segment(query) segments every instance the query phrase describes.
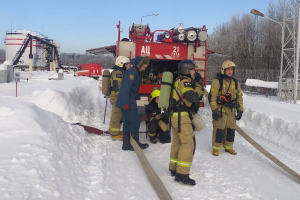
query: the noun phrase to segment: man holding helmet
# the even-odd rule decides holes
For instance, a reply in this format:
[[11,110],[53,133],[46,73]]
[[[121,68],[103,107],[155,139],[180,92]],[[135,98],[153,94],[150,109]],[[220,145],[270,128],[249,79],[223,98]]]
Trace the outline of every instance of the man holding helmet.
[[124,72],[130,67],[130,61],[127,57],[123,56],[119,56],[116,60],[115,64],[112,69],[113,69],[110,79],[110,102],[112,106],[111,118],[110,119],[109,132],[112,137],[113,140],[122,140],[122,135],[120,131],[121,123],[121,109],[116,107],[116,103],[120,88]]
[[174,99],[173,113],[171,118],[172,126],[172,132],[173,138],[171,148],[169,169],[171,172],[171,176],[175,176],[175,181],[190,185],[194,185],[196,184],[195,180],[191,179],[189,176],[189,174],[193,159],[196,145],[194,130],[194,127],[192,123],[192,116],[191,107],[194,102],[198,101],[203,94],[203,88],[200,83],[201,81],[201,75],[195,72],[196,64],[191,60],[182,60],[178,65],[178,76],[174,83],[173,99]]
[[226,151],[233,155],[237,154],[233,147],[234,140],[235,134],[236,120],[240,120],[242,116],[243,112],[243,104],[242,91],[239,83],[233,76],[235,72],[236,65],[230,60],[225,60],[222,65],[221,69],[221,73],[218,73],[216,79],[214,79],[211,85],[211,89],[209,94],[209,98],[210,106],[212,110],[213,126],[213,131],[212,144],[213,150],[212,154],[215,156],[219,156],[219,150],[222,150],[222,144]]

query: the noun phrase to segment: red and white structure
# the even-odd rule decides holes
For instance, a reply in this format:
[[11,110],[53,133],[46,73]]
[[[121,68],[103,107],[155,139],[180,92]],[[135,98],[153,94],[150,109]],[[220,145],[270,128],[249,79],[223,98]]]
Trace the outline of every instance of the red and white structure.
[[[6,60],[14,61],[19,54],[22,46],[25,44],[28,38],[28,34],[32,35],[33,36],[32,40],[32,44],[31,53],[33,57],[30,60],[30,50],[31,42],[27,43],[27,46],[21,56],[18,60],[16,66],[21,67],[27,68],[29,67],[31,63],[30,63],[32,60],[32,66],[35,67],[42,68],[47,66],[47,57],[49,57],[49,53],[46,49],[45,51],[47,45],[46,44],[40,41],[48,41],[52,44],[56,46],[59,53],[60,45],[60,44],[41,35],[30,31],[24,30],[19,30],[15,31],[8,32],[7,31],[5,40],[6,46]],[[55,66],[51,67],[51,68],[55,69],[57,67]],[[54,61],[53,65],[56,65]]]

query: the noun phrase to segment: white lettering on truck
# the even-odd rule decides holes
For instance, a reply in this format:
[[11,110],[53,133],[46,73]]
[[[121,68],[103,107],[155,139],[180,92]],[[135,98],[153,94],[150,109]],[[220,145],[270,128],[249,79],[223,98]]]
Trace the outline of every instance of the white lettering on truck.
[[141,51],[141,56],[150,56],[150,46],[142,46]]
[[173,52],[171,52],[171,56],[174,58],[179,58],[180,56],[179,50],[179,46],[173,46]]

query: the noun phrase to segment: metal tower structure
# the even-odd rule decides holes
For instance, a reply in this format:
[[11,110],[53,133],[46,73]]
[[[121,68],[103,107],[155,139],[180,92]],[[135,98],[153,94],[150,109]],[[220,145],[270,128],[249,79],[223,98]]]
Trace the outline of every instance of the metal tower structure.
[[290,5],[287,4],[286,0],[284,0],[284,12],[282,26],[282,37],[281,62],[279,82],[279,99],[285,101],[293,101],[295,104],[299,98],[299,56],[300,34],[300,11],[299,0],[290,0]]

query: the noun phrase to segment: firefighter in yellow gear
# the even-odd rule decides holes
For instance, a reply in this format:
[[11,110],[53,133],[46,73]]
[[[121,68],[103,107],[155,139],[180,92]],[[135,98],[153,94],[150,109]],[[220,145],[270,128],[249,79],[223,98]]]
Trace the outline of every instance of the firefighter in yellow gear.
[[168,125],[169,119],[169,115],[166,113],[162,113],[160,108],[158,107],[158,103],[160,94],[160,90],[158,89],[154,89],[151,94],[150,96],[151,100],[149,104],[145,106],[146,118],[147,123],[148,135],[152,144],[156,144],[158,138],[161,143],[169,143],[171,142],[171,138]]
[[124,72],[130,67],[130,61],[127,57],[123,56],[119,56],[116,60],[115,64],[112,69],[113,69],[110,80],[110,97],[109,95],[111,106],[112,104],[112,109],[109,128],[109,132],[112,137],[113,140],[122,140],[122,133],[120,132],[121,122],[121,109],[116,107],[116,103],[119,92],[121,85]]
[[236,155],[237,153],[233,148],[235,134],[236,120],[240,120],[242,116],[243,112],[243,94],[239,82],[233,77],[235,72],[236,66],[233,62],[229,60],[225,60],[222,65],[221,69],[221,73],[217,74],[211,85],[211,89],[209,95],[209,101],[212,112],[213,123],[213,127],[212,146],[213,150],[212,154],[215,156],[219,156],[219,151],[224,147],[226,152],[228,152],[233,155]]
[[[193,102],[199,102],[203,95],[203,87],[201,84],[202,82],[200,74],[195,73],[196,64],[191,60],[182,60],[178,65],[178,76],[174,83],[173,97],[174,101],[173,112],[171,119],[172,125],[172,134],[173,138],[171,146],[169,169],[171,172],[171,176],[175,176],[175,181],[181,182],[185,184],[192,185],[196,184],[195,180],[191,179],[189,176],[189,174],[193,159],[196,145],[194,130],[194,127],[192,123],[192,106]],[[196,78],[193,80],[194,76]]]

